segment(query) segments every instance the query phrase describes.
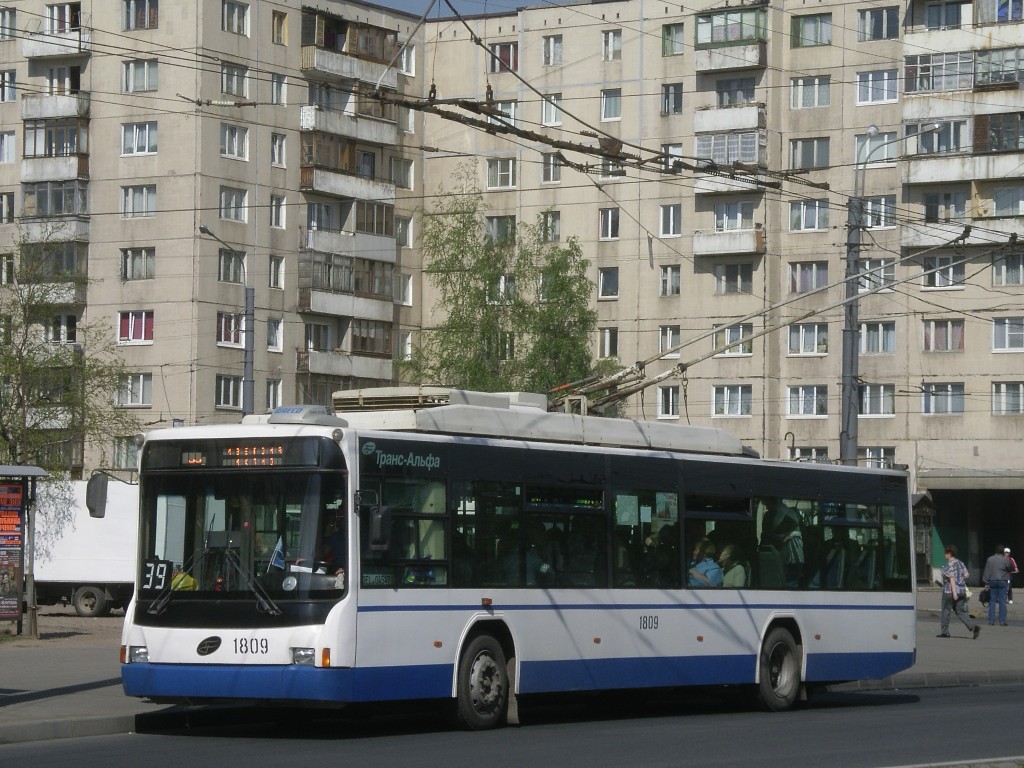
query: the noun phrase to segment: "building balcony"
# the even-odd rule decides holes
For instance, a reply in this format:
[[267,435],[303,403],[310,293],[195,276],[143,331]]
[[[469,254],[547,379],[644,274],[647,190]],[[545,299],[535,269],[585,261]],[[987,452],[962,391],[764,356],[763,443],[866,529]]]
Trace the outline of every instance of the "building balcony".
[[397,258],[396,240],[392,237],[349,231],[331,231],[302,227],[299,231],[299,250],[317,251],[323,253],[337,253],[366,258],[393,264]]
[[949,184],[959,182],[994,180],[1001,180],[1020,177],[1019,169],[1024,161],[1024,152],[1003,152],[997,153],[949,155],[912,155],[904,165],[904,184]]
[[89,117],[91,100],[89,92],[80,92],[74,94],[58,95],[30,93],[22,94],[21,109],[21,116],[23,120],[62,118]]
[[330,76],[358,80],[385,88],[397,89],[397,68],[390,69],[384,64],[356,58],[347,54],[314,46],[304,46],[301,52],[302,58],[301,67],[303,71]]
[[89,242],[89,219],[87,215],[67,216],[37,217],[21,219],[22,236],[25,242],[52,242],[73,240],[81,242]]
[[754,182],[746,180],[742,177],[733,178],[728,176],[707,175],[694,177],[694,194],[722,194],[751,192],[760,193],[764,190]]
[[764,233],[759,224],[750,229],[718,231],[714,230],[699,230],[693,233],[693,256],[713,256],[754,253],[764,253],[766,249]]
[[315,166],[302,166],[300,170],[300,191],[312,192],[339,197],[354,199],[372,200],[383,203],[394,204],[395,198],[395,188],[393,184]]
[[78,154],[61,157],[44,157],[23,159],[21,163],[21,182],[25,183],[79,179],[89,179],[89,156],[84,154]]
[[83,25],[61,32],[30,32],[23,38],[22,49],[23,56],[27,59],[89,55],[92,51],[91,28]]
[[299,289],[297,311],[340,317],[354,317],[390,323],[394,321],[394,305],[392,297],[371,297],[348,292],[339,292],[324,288],[306,287]]
[[308,105],[300,108],[300,130],[322,132],[344,136],[362,142],[385,145],[393,145],[398,143],[398,131],[396,123],[341,111],[324,109],[315,105]]
[[730,131],[764,129],[766,125],[766,110],[764,104],[751,104],[751,105],[704,109],[697,110],[694,114],[694,133],[717,133]]
[[698,72],[709,72],[759,68],[764,68],[767,64],[767,46],[765,41],[759,41],[746,45],[732,45],[694,50],[694,69]]
[[353,354],[339,350],[327,352],[298,350],[297,354],[296,367],[299,374],[317,374],[342,377],[352,377],[390,382],[393,375],[393,360],[388,357],[371,357]]

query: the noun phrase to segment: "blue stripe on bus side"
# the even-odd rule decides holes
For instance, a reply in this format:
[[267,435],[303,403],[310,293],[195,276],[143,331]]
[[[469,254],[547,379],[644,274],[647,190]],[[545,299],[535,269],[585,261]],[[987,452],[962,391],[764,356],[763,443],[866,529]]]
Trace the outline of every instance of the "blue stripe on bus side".
[[[824,603],[820,604],[744,603],[703,603],[681,604],[677,603],[591,604],[552,603],[544,604],[499,604],[495,603],[490,610],[515,611],[566,611],[571,610],[588,611],[633,610],[740,610],[744,611],[757,610],[809,611],[814,610],[845,611],[916,611],[916,605],[881,605]],[[419,612],[480,611],[480,604],[369,605],[361,604],[357,610],[361,613]]]
[[[340,703],[449,697],[454,669],[447,664],[346,669],[321,669],[297,666],[135,664],[122,665],[123,688],[127,695],[166,698],[282,700],[334,702]],[[743,683],[754,681],[756,655],[673,657],[540,661],[522,663],[518,688],[524,693]],[[812,682],[883,678],[913,665],[913,652],[885,653],[814,654],[807,657],[807,680]]]

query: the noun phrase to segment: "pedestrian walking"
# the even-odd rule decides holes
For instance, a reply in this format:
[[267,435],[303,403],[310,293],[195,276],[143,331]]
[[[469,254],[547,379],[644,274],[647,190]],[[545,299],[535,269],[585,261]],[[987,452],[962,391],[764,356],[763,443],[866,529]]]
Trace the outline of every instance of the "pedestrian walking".
[[1007,592],[1007,600],[1008,604],[1013,604],[1013,578],[1019,571],[1014,558],[1012,557],[1010,547],[1005,547],[1003,553],[1010,561],[1012,568],[1009,580]]
[[966,583],[969,573],[965,565],[957,557],[957,547],[951,544],[945,547],[945,556],[947,563],[942,569],[942,594],[940,638],[950,638],[949,627],[951,613],[955,612],[958,618],[971,633],[975,640],[979,636],[981,627],[971,619],[967,609]]
[[982,583],[988,586],[990,591],[990,600],[988,610],[988,623],[992,626],[995,622],[998,607],[998,620],[1001,626],[1007,626],[1007,590],[1012,570],[1011,560],[1004,554],[1004,549],[1000,544],[991,556],[987,559],[982,576]]

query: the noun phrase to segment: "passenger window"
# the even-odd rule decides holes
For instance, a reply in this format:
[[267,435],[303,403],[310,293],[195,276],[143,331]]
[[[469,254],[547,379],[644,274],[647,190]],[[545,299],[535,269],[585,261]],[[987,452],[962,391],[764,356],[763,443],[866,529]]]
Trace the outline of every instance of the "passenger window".
[[680,586],[679,528],[678,495],[670,491],[638,490],[618,489],[613,494],[614,527],[611,553],[613,586],[623,588],[676,588]]

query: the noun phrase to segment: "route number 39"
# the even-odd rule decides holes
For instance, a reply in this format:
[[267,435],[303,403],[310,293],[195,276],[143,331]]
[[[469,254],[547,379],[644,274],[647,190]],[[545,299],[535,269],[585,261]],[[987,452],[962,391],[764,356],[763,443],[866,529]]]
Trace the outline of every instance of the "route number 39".
[[640,630],[658,630],[658,620],[660,618],[656,615],[644,615],[640,617]]
[[145,565],[141,588],[143,590],[163,590],[166,586],[171,573],[171,563],[168,561],[147,561]]

